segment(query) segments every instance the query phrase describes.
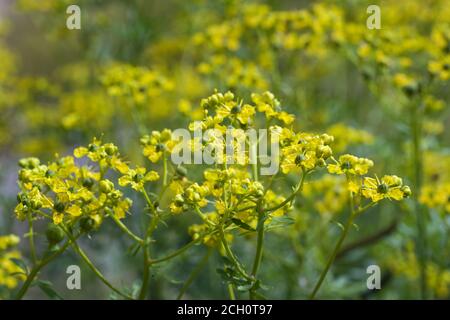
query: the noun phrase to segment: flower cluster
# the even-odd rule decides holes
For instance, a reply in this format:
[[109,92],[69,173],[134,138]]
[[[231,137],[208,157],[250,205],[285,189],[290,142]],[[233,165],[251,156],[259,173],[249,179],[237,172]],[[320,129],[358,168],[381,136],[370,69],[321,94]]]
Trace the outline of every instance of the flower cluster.
[[0,288],[5,287],[9,289],[15,288],[18,284],[20,280],[23,280],[23,270],[11,259],[20,259],[21,257],[20,252],[13,248],[21,241],[18,236],[10,234],[12,235],[0,236]]
[[141,104],[146,102],[165,91],[169,91],[173,89],[173,85],[171,81],[157,72],[141,67],[136,67],[129,65],[116,64],[107,69],[102,79],[102,83],[107,87],[108,93],[112,96],[126,98],[130,98],[137,104]]
[[[125,176],[130,176],[130,170],[127,164],[121,160],[118,148],[111,143],[103,143],[95,138],[87,147],[79,147],[74,150],[74,157],[79,158],[87,157],[97,168],[92,165],[78,165],[72,156],[59,157],[56,161],[46,164],[41,164],[38,158],[27,158],[20,160],[19,164],[22,168],[19,172],[19,186],[21,190],[18,196],[18,204],[15,209],[16,216],[21,220],[33,218],[50,218],[55,225],[73,225],[78,222],[80,227],[88,231],[100,225],[105,217],[112,215],[119,219],[124,218],[133,202],[128,198],[124,197],[123,192],[116,188],[114,183],[107,176],[109,170],[121,173]],[[126,184],[126,179],[122,177],[119,183]]]

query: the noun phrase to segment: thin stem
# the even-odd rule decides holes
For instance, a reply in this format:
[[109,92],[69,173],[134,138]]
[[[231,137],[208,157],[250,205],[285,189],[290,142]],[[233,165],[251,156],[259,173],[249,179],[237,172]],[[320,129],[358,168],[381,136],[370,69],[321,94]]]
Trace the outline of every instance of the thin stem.
[[230,299],[231,300],[236,300],[235,292],[234,291],[233,284],[229,283],[228,283],[227,287]]
[[257,246],[252,271],[251,276],[256,277],[262,258],[263,249],[264,235],[264,229],[265,215],[263,211],[260,207],[261,206],[259,203],[257,210],[258,214],[257,231]]
[[305,171],[304,171],[300,182],[291,195],[282,202],[279,204],[271,208],[265,209],[266,212],[272,212],[277,210],[283,207],[292,201],[298,193],[298,192],[302,190],[302,189],[307,172]]
[[421,129],[421,118],[418,102],[413,100],[412,107],[410,129],[411,130],[413,147],[412,165],[413,169],[413,180],[417,191],[413,193],[414,199],[414,210],[416,214],[417,228],[417,252],[419,260],[420,280],[420,293],[422,299],[426,299],[427,295],[426,274],[426,255],[425,257],[426,247],[425,220],[423,207],[419,203],[418,198],[419,190],[421,190],[422,182],[423,165],[422,162]]
[[127,226],[120,221],[114,214],[112,214],[110,215],[113,220],[118,226],[118,227],[134,240],[137,242],[142,244],[143,243],[143,239],[136,235],[130,230],[129,230]]
[[200,242],[204,237],[205,236],[202,236],[190,242],[172,253],[164,257],[156,259],[151,259],[149,260],[149,264],[151,265],[163,262],[171,259],[183,253],[193,246]]
[[204,213],[203,214],[197,205],[194,210],[198,216],[202,219],[202,221],[211,226],[215,226],[215,224],[209,220],[208,219]]
[[143,187],[142,189],[143,193],[146,200],[153,214],[151,221],[148,227],[144,238],[143,249],[143,260],[144,262],[143,279],[139,295],[139,299],[141,300],[145,299],[147,294],[150,277],[150,258],[149,245],[150,239],[152,235],[158,224],[160,218],[155,209],[155,208],[146,191]]
[[222,227],[220,227],[219,230],[220,238],[223,246],[228,257],[236,268],[239,273],[246,279],[252,281],[253,279],[249,276],[248,276],[246,272],[242,267],[240,263],[234,255],[229,246],[225,238],[225,235]]
[[66,250],[71,243],[72,240],[69,239],[60,249],[53,253],[36,264],[28,275],[25,281],[15,297],[16,300],[19,300],[23,298],[33,281],[41,269]]
[[328,260],[324,270],[322,272],[318,281],[315,286],[313,291],[309,297],[311,300],[314,299],[316,294],[320,288],[333,262],[336,256],[339,251],[341,246],[345,239],[352,224],[354,216],[352,212],[349,218],[339,239],[331,255]]
[[319,279],[314,288],[310,296],[310,300],[314,299],[316,294],[320,288],[324,280],[340,249],[353,223],[354,218],[377,203],[370,203],[363,207],[358,208],[358,210],[355,210],[354,205],[353,192],[350,191],[349,195],[350,213],[348,220],[334,249],[326,264],[325,268],[322,272]]
[[29,243],[32,259],[33,265],[36,265],[37,263],[37,258],[35,245],[34,240],[34,233],[32,217],[30,212],[27,213],[27,218],[29,226],[28,236],[29,238]]
[[207,262],[212,252],[213,251],[210,248],[204,256],[193,270],[186,281],[183,285],[177,297],[177,300],[180,300],[183,296],[186,291],[203,268]]
[[123,297],[130,300],[133,300],[133,298],[123,293],[118,289],[113,286],[103,275],[96,267],[81,248],[79,246],[75,239],[73,237],[67,230],[63,229],[66,233],[69,238],[72,242],[71,244],[75,251],[83,260],[99,279],[108,287],[113,291]]
[[[259,202],[257,208],[258,215],[257,230],[257,243],[254,261],[251,276],[254,278],[256,278],[262,259],[263,252],[264,234],[264,228],[265,216],[264,212],[261,208],[261,202]],[[254,291],[256,290],[250,290],[249,292],[251,300],[252,299],[254,298]]]
[[164,153],[163,160],[163,186],[164,188],[167,184],[167,178],[168,174],[167,165],[167,157]]

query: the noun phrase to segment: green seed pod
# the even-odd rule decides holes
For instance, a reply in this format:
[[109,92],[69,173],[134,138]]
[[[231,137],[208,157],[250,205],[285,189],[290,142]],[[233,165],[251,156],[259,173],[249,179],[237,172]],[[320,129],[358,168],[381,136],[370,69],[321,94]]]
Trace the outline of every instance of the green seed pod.
[[317,160],[316,165],[320,167],[325,167],[326,165],[326,163],[324,159],[322,158],[321,158]]
[[62,241],[65,237],[64,230],[63,232],[62,228],[52,223],[51,223],[49,224],[48,224],[46,232],[46,237],[49,243],[52,245],[56,244]]
[[110,143],[109,143],[105,145],[105,151],[107,155],[111,156],[117,153],[118,149],[117,147]]
[[30,202],[30,207],[34,210],[39,210],[42,206],[43,204],[41,200],[33,199]]
[[306,157],[302,154],[300,154],[296,156],[295,160],[295,164],[298,166],[300,166],[302,161],[306,160]]
[[92,218],[88,216],[85,216],[81,218],[79,222],[80,227],[83,232],[90,232],[95,226],[95,220]]
[[182,177],[188,176],[187,175],[187,170],[186,168],[182,166],[178,166],[176,170],[176,174]]
[[179,194],[175,196],[174,204],[178,207],[182,207],[184,203],[184,201],[183,197]]
[[84,188],[85,187],[89,189],[94,185],[95,181],[93,178],[87,177],[82,180],[82,184]]
[[55,175],[55,172],[49,169],[48,169],[45,174],[45,175],[47,178],[52,177]]
[[97,145],[93,144],[89,144],[88,146],[88,150],[89,152],[93,152],[97,151],[98,147]]
[[56,211],[60,213],[64,212],[65,208],[65,204],[59,201],[58,201],[54,203],[54,206],[53,206]]
[[165,145],[161,143],[158,143],[155,147],[156,152],[160,152],[165,150]]
[[348,161],[343,162],[340,166],[342,168],[340,169],[347,170],[348,170],[352,168],[352,164]]
[[230,112],[233,114],[237,114],[241,111],[241,107],[238,105],[236,106],[234,106],[231,110]]
[[382,194],[386,194],[389,190],[389,186],[387,184],[383,183],[382,183],[377,186],[377,192]]

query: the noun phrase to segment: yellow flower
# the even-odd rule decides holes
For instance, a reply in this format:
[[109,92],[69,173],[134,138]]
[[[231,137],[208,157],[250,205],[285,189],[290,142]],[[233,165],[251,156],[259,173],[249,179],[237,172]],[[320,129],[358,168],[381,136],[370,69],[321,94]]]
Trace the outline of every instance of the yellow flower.
[[440,80],[445,81],[449,79],[450,79],[450,55],[445,56],[439,60],[434,60],[429,62],[428,67],[428,71],[433,75],[437,76]]
[[151,171],[147,172],[145,168],[139,167],[135,169],[129,169],[126,174],[119,178],[118,182],[120,186],[125,186],[130,185],[135,190],[140,191],[143,189],[145,182],[151,181],[155,181],[159,179],[159,175],[156,171]]
[[385,175],[379,181],[378,177],[374,178],[366,177],[364,178],[363,185],[361,191],[362,195],[367,198],[370,198],[373,202],[377,202],[381,200],[386,198],[396,200],[398,201],[404,198],[409,196],[411,192],[408,186],[403,186],[402,179],[397,176],[393,175]]
[[340,174],[345,174],[362,175],[366,174],[373,165],[373,161],[366,158],[359,158],[350,154],[346,154],[339,157],[339,161],[334,164],[330,164],[327,166],[329,173]]
[[146,135],[142,137],[140,141],[143,147],[143,153],[150,161],[154,163],[158,161],[162,156],[166,152],[171,152],[176,145],[178,141],[172,140],[172,133],[169,129],[165,129],[161,132],[157,131],[152,131],[151,135]]
[[73,217],[77,217],[81,215],[82,213],[81,208],[77,205],[71,205],[66,211],[69,215]]

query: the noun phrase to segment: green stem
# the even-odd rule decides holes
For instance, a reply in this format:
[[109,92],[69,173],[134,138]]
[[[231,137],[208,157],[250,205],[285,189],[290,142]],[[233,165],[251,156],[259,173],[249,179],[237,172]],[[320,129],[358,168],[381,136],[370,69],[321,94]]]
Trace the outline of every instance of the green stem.
[[164,153],[163,160],[163,186],[164,188],[167,184],[167,178],[168,174],[167,165],[167,158],[165,154]]
[[254,163],[252,164],[253,176],[254,180],[257,181],[258,181],[258,166],[257,149],[257,144],[255,145],[251,145],[250,148],[250,152],[252,153],[251,158],[254,159]]
[[246,272],[242,267],[240,263],[234,255],[229,246],[226,240],[224,232],[222,227],[220,227],[219,230],[220,238],[223,246],[225,250],[227,256],[231,261],[236,268],[239,273],[246,279],[252,281],[253,279],[249,276],[248,276]]
[[54,259],[65,251],[71,243],[72,240],[68,240],[60,249],[55,252],[51,254],[35,265],[31,271],[28,275],[25,281],[15,297],[16,300],[19,300],[23,298],[33,281],[42,268],[52,261]]
[[257,224],[257,246],[251,276],[256,277],[261,262],[263,249],[264,235],[264,228],[265,216],[264,212],[261,207],[263,203],[259,202],[257,206],[258,219]]
[[27,214],[27,218],[29,226],[29,230],[28,234],[29,238],[29,243],[32,259],[33,265],[36,265],[37,263],[37,258],[35,245],[34,240],[34,234],[33,223],[31,213],[28,212]]
[[417,228],[417,252],[419,260],[420,278],[420,293],[422,299],[426,299],[427,295],[426,278],[426,235],[424,211],[418,200],[418,196],[422,185],[422,178],[423,170],[421,136],[421,118],[418,101],[412,101],[411,123],[410,126],[412,136],[413,150],[412,162],[413,172],[413,180],[416,190],[413,195],[414,197],[414,210],[416,214]]
[[181,289],[177,297],[177,300],[180,300],[183,296],[186,291],[203,268],[207,262],[212,252],[213,251],[210,248],[204,256],[193,270],[184,284]]
[[[261,203],[259,203],[257,209],[258,213],[257,232],[257,244],[254,261],[251,276],[254,278],[256,278],[262,259],[263,252],[264,236],[264,228],[265,216],[264,212],[261,208]],[[254,290],[250,290],[249,292],[251,300],[252,299],[254,298]]]
[[143,249],[143,258],[144,262],[143,279],[139,295],[139,299],[141,300],[145,299],[147,294],[150,277],[150,260],[149,243],[152,235],[158,224],[160,218],[156,211],[154,206],[147,193],[144,187],[142,190],[145,198],[153,214],[151,221],[148,227],[144,238]]
[[113,286],[103,275],[96,267],[81,248],[80,248],[78,244],[71,234],[66,230],[64,230],[71,241],[72,242],[71,244],[76,253],[80,256],[83,260],[99,279],[108,287],[113,291],[126,299],[133,300],[133,298],[123,293],[118,289]]
[[315,286],[313,291],[309,297],[311,300],[314,299],[316,294],[320,288],[333,262],[336,256],[339,251],[341,246],[345,239],[353,222],[354,216],[353,212],[352,212],[337,243],[331,255],[328,260],[324,270],[322,272],[318,281]]
[[114,214],[111,214],[110,216],[113,220],[118,226],[118,227],[134,240],[137,242],[142,244],[143,243],[143,239],[142,239],[136,235],[130,230],[129,230],[127,226],[120,221]]
[[171,259],[183,253],[193,246],[200,242],[204,237],[205,236],[202,236],[190,242],[172,253],[164,257],[156,259],[151,259],[149,260],[149,264],[151,265],[163,262]]
[[295,189],[293,193],[287,198],[282,202],[274,207],[265,209],[265,212],[272,212],[277,210],[283,207],[292,201],[295,197],[302,189],[307,172],[305,170],[302,174],[301,180],[297,187]]
[[233,284],[229,283],[227,286],[228,291],[230,299],[231,300],[236,300],[235,292],[234,291]]

